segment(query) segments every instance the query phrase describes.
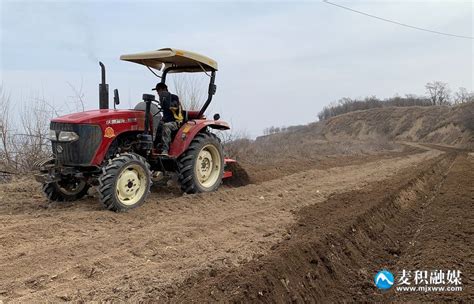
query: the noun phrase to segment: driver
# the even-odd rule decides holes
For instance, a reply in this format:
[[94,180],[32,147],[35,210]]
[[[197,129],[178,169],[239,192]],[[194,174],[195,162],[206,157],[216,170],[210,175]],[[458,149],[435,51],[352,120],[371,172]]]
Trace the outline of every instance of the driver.
[[160,155],[167,156],[169,155],[169,146],[172,139],[171,136],[173,132],[179,129],[179,127],[183,120],[182,111],[180,103],[178,96],[170,93],[165,83],[158,83],[154,90],[156,90],[158,95],[163,115],[161,123],[162,132],[162,151]]

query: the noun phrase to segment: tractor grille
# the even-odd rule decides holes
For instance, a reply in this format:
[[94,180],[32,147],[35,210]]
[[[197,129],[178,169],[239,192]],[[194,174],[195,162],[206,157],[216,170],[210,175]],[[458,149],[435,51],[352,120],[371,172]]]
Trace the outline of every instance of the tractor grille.
[[56,135],[58,135],[60,131],[73,131],[79,136],[78,140],[71,142],[64,142],[52,141],[52,149],[56,159],[56,162],[61,165],[90,165],[93,158],[100,144],[102,137],[102,133],[101,129],[98,125],[78,124],[74,124],[51,122],[50,129],[56,131]]

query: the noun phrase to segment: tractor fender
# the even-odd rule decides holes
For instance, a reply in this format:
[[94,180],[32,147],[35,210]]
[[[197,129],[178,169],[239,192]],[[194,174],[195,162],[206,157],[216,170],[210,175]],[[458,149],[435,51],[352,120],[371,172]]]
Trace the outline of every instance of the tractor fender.
[[[113,144],[115,142],[121,138],[128,136],[136,137],[139,134],[143,132],[143,130],[139,130],[133,129],[131,130],[126,128],[124,129],[115,128],[112,134],[109,130],[110,135],[106,137],[105,135],[103,136],[102,141],[96,152],[94,157],[92,161],[92,165],[100,166],[109,152],[109,150]],[[106,131],[102,130],[104,135]]]
[[226,122],[219,120],[192,120],[194,121],[189,121],[182,125],[178,131],[173,141],[170,146],[169,156],[178,158],[182,153],[186,151],[194,138],[197,134],[207,127],[214,129],[223,130],[227,130],[231,128]]

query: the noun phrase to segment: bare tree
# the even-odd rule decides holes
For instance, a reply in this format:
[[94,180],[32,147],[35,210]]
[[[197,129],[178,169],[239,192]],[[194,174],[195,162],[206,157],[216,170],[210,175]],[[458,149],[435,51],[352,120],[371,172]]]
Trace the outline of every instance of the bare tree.
[[474,92],[469,92],[466,88],[462,87],[460,87],[454,96],[454,100],[455,104],[471,102],[474,102]]
[[[0,106],[2,110],[0,113],[0,173],[14,173],[23,172],[31,170],[35,162],[50,155],[51,151],[49,136],[49,124],[52,116],[58,116],[58,111],[50,104],[43,99],[33,95],[26,106],[25,104],[18,113],[13,112],[15,103],[11,100],[10,95],[6,93],[5,87],[0,84]],[[0,174],[0,180],[3,179]]]
[[217,135],[224,147],[225,156],[237,159],[241,157],[245,157],[247,153],[252,153],[252,141],[247,131],[243,130],[228,130],[224,131],[218,131]]
[[11,127],[10,116],[10,97],[5,91],[3,85],[0,85],[0,106],[2,110],[0,113],[0,130],[1,150],[0,155],[1,159],[2,169],[6,169],[9,170],[12,162],[12,139],[10,136],[11,132],[10,127]]
[[[431,106],[431,100],[426,97],[418,96],[412,94],[408,94],[404,97],[400,97],[398,94],[393,97],[384,99],[380,99],[375,96],[368,96],[364,98],[357,98],[353,99],[349,98],[341,98],[340,100],[331,102],[329,105],[324,107],[318,114],[319,121],[323,121],[332,117],[343,114],[355,111],[384,107],[397,107],[420,106]],[[271,130],[267,128],[266,132],[270,132]]]
[[279,128],[278,127],[270,126],[272,127],[268,127],[263,130],[264,135],[269,135],[274,134],[279,132]]
[[194,75],[174,75],[173,79],[173,83],[176,94],[178,95],[183,108],[183,109],[188,110],[199,110],[199,106],[206,100],[206,93],[207,85],[203,83],[202,79],[198,78]]
[[426,90],[430,97],[432,105],[444,105],[449,104],[450,96],[450,90],[447,83],[442,82],[438,81],[432,81],[434,82],[430,82],[425,85]]
[[15,149],[17,152],[17,164],[23,169],[31,169],[33,163],[40,159],[44,158],[50,154],[50,141],[48,137],[49,123],[51,118],[54,113],[48,106],[47,104],[35,102],[32,106],[25,106],[20,115],[21,131],[20,133],[15,134]]
[[85,110],[84,101],[83,84],[83,80],[81,78],[81,83],[79,89],[78,89],[73,85],[69,82],[67,82],[68,86],[70,87],[73,92],[73,95],[68,97],[73,100],[73,103],[75,107],[74,111],[83,111]]

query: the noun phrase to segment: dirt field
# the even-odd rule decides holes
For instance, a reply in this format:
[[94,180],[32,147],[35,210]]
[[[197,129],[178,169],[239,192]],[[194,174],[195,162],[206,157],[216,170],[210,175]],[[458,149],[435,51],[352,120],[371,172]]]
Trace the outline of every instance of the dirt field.
[[[302,165],[286,164],[264,168],[255,168],[249,175],[250,184],[239,187],[224,187],[215,193],[183,196],[173,188],[156,187],[145,205],[131,212],[118,214],[103,210],[96,198],[90,197],[75,203],[60,204],[47,202],[39,191],[39,187],[28,179],[11,184],[0,185],[0,300],[6,303],[24,302],[101,301],[124,302],[206,302],[210,301],[267,302],[438,301],[474,301],[472,248],[474,203],[474,157],[466,151],[435,146],[413,145],[402,151],[371,156],[327,158]],[[381,292],[373,285],[373,276],[383,267],[397,272],[401,269],[458,269],[462,271],[463,291],[446,293],[411,293]]]

